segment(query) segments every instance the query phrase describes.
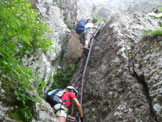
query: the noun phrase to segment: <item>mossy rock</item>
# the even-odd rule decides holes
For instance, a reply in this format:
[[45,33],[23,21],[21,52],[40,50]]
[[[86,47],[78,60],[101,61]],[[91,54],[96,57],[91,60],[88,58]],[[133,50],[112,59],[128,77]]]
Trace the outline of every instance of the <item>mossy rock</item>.
[[15,100],[14,89],[13,88],[15,87],[13,83],[10,82],[12,81],[6,80],[2,80],[2,90],[3,88],[5,92],[4,93],[5,99],[2,99],[3,102],[4,100],[6,105],[10,104],[10,105],[14,104],[16,99]]
[[8,116],[12,119],[16,120],[16,122],[23,122],[20,117],[19,113],[15,112],[13,113],[9,113]]

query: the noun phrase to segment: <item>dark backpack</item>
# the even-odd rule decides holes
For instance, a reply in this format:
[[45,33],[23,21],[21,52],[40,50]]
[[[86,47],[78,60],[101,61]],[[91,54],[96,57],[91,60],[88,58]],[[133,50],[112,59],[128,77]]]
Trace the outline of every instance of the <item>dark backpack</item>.
[[46,101],[52,106],[52,107],[58,103],[60,103],[64,105],[66,108],[66,106],[64,102],[64,101],[61,100],[61,98],[63,95],[65,91],[61,89],[57,89],[53,90],[47,93]]
[[81,34],[84,30],[86,30],[85,26],[87,22],[88,21],[83,19],[79,21],[76,27],[76,32],[77,34]]

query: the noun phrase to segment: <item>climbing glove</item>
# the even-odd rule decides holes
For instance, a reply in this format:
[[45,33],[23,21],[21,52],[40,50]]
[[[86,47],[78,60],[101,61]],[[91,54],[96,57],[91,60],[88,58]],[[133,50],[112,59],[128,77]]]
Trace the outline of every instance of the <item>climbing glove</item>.
[[83,117],[80,117],[81,122],[83,122]]

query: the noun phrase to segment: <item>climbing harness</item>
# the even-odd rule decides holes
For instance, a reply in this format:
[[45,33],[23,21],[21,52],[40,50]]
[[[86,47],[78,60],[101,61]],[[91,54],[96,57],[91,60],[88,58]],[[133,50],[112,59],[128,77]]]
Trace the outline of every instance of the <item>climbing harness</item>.
[[67,107],[61,104],[57,104],[52,108],[54,108],[54,112],[56,115],[57,112],[63,110],[66,114],[68,110],[68,108]]

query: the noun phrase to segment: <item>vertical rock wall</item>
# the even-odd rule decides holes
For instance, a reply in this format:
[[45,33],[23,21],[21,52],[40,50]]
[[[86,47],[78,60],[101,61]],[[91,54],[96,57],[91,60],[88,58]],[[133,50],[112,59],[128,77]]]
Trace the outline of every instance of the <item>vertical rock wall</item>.
[[85,118],[88,122],[132,122],[136,121],[147,122],[161,121],[162,116],[161,114],[162,110],[161,105],[161,91],[162,87],[161,82],[161,69],[162,65],[161,60],[162,54],[161,41],[161,37],[153,39],[149,39],[145,40],[141,39],[145,31],[152,30],[159,28],[158,22],[153,19],[143,15],[123,13],[123,14],[114,15],[106,25],[100,34],[98,38],[99,42],[96,42],[92,52],[91,58],[90,60],[86,77],[86,83],[84,91],[83,106]]
[[85,19],[90,18],[93,12],[93,1],[85,0],[57,0],[58,4],[58,5],[62,6],[61,9],[62,15],[63,13],[64,20],[68,20],[71,24],[76,25],[79,20],[81,19]]
[[[50,28],[50,32],[48,35],[49,38],[52,39],[53,45],[53,49],[47,52],[42,52],[38,51],[36,52],[32,55],[28,57],[24,58],[24,64],[28,66],[34,67],[34,68],[42,80],[48,83],[49,88],[51,83],[48,81],[50,76],[53,77],[53,74],[57,68],[58,61],[56,60],[58,59],[62,49],[62,47],[67,40],[69,38],[67,38],[70,32],[70,30],[69,30],[64,22],[63,17],[60,11],[60,9],[53,0],[38,0],[36,1],[32,1],[34,5],[34,8],[38,9],[40,16],[42,16],[45,21],[46,25]],[[43,92],[45,92],[49,89],[47,89]]]
[[[42,80],[46,82],[48,87],[50,87],[52,83],[49,81],[49,77],[53,77],[53,74],[57,68],[59,64],[59,57],[64,47],[65,48],[67,49],[66,44],[68,44],[68,40],[70,37],[70,31],[67,27],[65,20],[67,19],[70,23],[75,24],[76,24],[77,20],[81,18],[86,18],[86,17],[91,15],[91,7],[87,7],[84,5],[90,6],[90,2],[88,2],[80,0],[81,1],[71,0],[67,1],[67,0],[56,1],[52,0],[28,0],[33,3],[33,7],[38,10],[38,11],[41,17],[42,16],[45,21],[46,25],[50,28],[51,32],[47,36],[52,39],[53,43],[53,49],[50,51],[44,53],[39,51],[35,52],[34,54],[30,56],[26,55],[26,58],[23,59],[24,65],[32,67],[38,74]],[[43,90],[45,91],[43,92],[48,92],[48,88]],[[84,12],[87,11],[86,13]]]
[[77,18],[77,8],[78,10],[77,5],[77,0],[57,0],[57,7],[58,5],[60,9],[64,18],[64,20],[65,20],[74,25],[76,24]]
[[91,18],[91,16],[93,12],[93,4],[92,6],[93,1],[85,0],[78,0],[77,7],[77,20]]
[[129,11],[131,12],[146,13],[146,14],[152,11],[154,7],[155,8],[158,8],[156,7],[162,6],[162,0],[103,0],[99,1],[96,1],[94,5],[96,6],[95,9],[96,10],[98,11],[98,16],[104,17],[106,20],[106,18],[111,16],[112,14]]

